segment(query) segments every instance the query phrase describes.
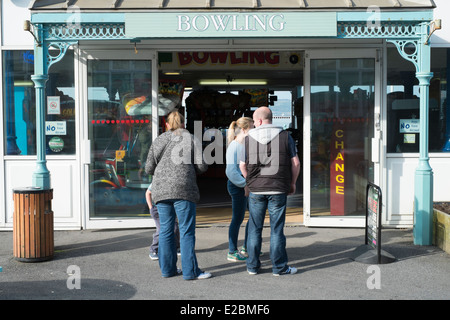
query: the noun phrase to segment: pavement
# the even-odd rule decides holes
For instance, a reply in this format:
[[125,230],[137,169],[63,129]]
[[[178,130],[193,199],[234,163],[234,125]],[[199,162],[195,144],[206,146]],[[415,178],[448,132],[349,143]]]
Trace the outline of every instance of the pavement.
[[[0,300],[158,300],[162,303],[170,301],[178,303],[176,308],[168,309],[177,314],[183,312],[182,306],[217,302],[244,303],[254,302],[275,309],[275,301],[316,300],[450,300],[450,255],[435,246],[417,246],[413,244],[412,229],[382,229],[382,249],[397,258],[394,262],[376,265],[354,261],[352,253],[364,243],[364,229],[318,228],[309,228],[297,223],[288,223],[285,228],[289,264],[299,269],[297,274],[276,277],[272,275],[269,253],[270,229],[265,226],[263,234],[263,249],[261,273],[249,276],[244,262],[231,262],[226,260],[228,227],[221,223],[204,224],[196,228],[196,252],[200,267],[214,276],[210,279],[185,281],[179,276],[162,279],[158,263],[149,259],[148,252],[154,229],[100,230],[54,231],[54,255],[50,261],[34,263],[17,261],[13,254],[13,231],[0,232]],[[224,315],[225,309],[216,307],[216,311]],[[244,227],[241,227],[239,240],[243,239]],[[251,308],[245,312],[258,312]],[[190,312],[201,312],[200,308]]]

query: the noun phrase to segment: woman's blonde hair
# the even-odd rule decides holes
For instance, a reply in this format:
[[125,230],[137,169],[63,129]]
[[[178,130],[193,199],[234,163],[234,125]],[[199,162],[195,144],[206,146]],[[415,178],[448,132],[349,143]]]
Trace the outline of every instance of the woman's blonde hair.
[[184,116],[177,111],[174,111],[170,113],[167,118],[167,122],[170,127],[170,130],[173,131],[178,130],[176,129],[183,128],[184,126]]
[[237,120],[232,122],[229,127],[227,134],[227,145],[231,143],[243,128],[245,130],[251,129],[250,128],[253,123],[253,119],[249,117],[242,117]]

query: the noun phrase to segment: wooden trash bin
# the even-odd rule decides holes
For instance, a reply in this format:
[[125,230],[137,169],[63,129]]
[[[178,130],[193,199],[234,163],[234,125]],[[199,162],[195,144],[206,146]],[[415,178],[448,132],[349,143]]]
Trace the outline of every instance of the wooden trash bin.
[[53,214],[51,203],[53,196],[53,189],[30,188],[13,189],[14,206],[13,223],[13,254],[16,259],[23,262],[37,262],[49,260],[53,258],[54,248],[54,237]]

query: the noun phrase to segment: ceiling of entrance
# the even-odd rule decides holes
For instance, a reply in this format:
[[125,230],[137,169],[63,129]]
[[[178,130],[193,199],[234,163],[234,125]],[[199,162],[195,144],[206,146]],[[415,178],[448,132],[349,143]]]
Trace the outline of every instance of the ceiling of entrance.
[[[198,71],[187,71],[180,75],[169,75],[161,74],[160,77],[166,79],[186,80],[186,87],[196,88],[199,87],[213,87],[219,90],[232,90],[247,87],[266,87],[270,89],[290,89],[303,84],[303,73],[301,70],[297,71],[257,71],[240,71],[228,72],[225,70],[220,71],[210,71],[206,72]],[[217,80],[222,79],[224,80],[232,78],[229,84],[215,84],[201,85],[199,80]],[[252,79],[259,80],[267,80],[267,85],[256,83],[252,85],[251,82]],[[237,80],[248,80],[249,84],[248,85],[238,84],[234,84],[233,81],[236,83],[243,83]]]
[[[221,90],[237,90],[243,88],[267,88],[271,90],[282,89],[290,89],[303,84],[303,52],[285,52],[253,51],[251,52],[168,52],[159,54],[160,78],[182,80],[186,81],[186,86],[191,88],[208,87]],[[217,82],[211,85],[211,81]]]
[[365,9],[371,6],[376,6],[382,8],[434,8],[436,4],[431,0],[331,0],[280,0],[276,1],[268,0],[139,0],[52,0],[36,0],[31,2],[29,7],[33,10],[64,10],[74,6],[82,10],[102,10],[135,9],[220,9],[281,9]]

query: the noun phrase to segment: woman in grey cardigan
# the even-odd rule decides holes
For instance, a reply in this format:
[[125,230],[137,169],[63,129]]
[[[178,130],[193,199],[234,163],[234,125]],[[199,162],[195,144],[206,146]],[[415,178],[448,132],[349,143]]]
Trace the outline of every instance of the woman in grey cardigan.
[[174,231],[175,220],[178,216],[180,235],[180,247],[183,278],[187,280],[196,279],[205,279],[211,277],[210,273],[204,272],[199,269],[195,252],[195,236],[196,204],[200,197],[199,191],[196,181],[196,174],[206,172],[207,166],[203,161],[201,145],[184,127],[184,118],[179,112],[175,111],[168,115],[167,131],[156,138],[149,151],[145,167],[145,172],[152,175],[152,198],[156,205],[159,213],[160,221],[159,250],[159,263],[163,277],[170,277],[179,273],[176,267],[177,254]]

